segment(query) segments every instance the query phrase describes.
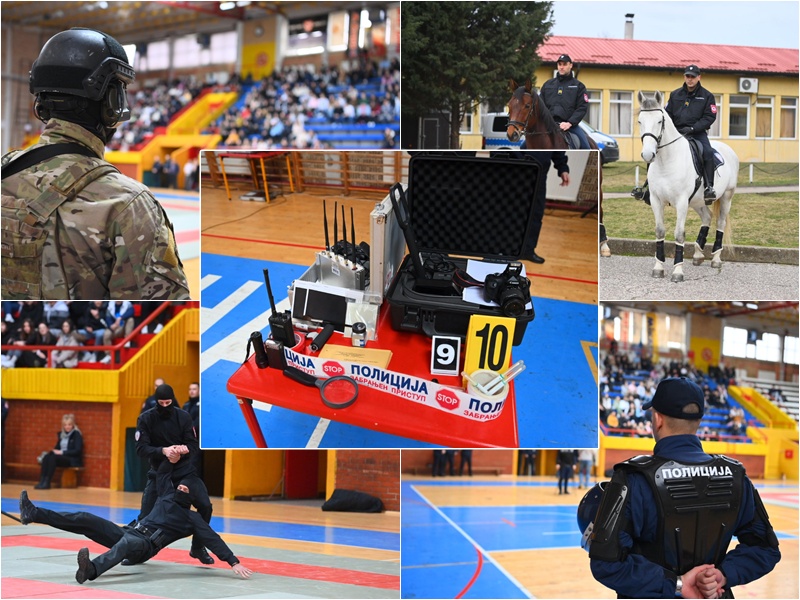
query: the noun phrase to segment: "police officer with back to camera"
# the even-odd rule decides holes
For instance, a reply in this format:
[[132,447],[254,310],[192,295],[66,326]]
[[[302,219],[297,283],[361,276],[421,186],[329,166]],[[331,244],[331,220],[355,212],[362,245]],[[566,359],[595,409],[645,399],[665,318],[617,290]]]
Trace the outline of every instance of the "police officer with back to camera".
[[35,95],[34,112],[46,125],[38,143],[27,150],[11,152],[2,158],[2,293],[4,299],[189,299],[188,286],[179,257],[172,226],[164,210],[144,185],[123,175],[103,158],[105,144],[111,139],[118,124],[130,118],[125,87],[136,77],[123,48],[115,39],[101,32],[82,28],[74,28],[54,35],[43,47],[30,72],[30,92]]
[[66,513],[35,506],[30,500],[25,489],[20,494],[20,522],[24,525],[34,522],[45,524],[55,528],[85,536],[109,550],[90,560],[89,548],[81,548],[77,554],[78,569],[75,576],[79,584],[93,580],[122,562],[127,561],[131,564],[143,563],[157,554],[160,550],[178,540],[191,535],[200,539],[222,560],[228,563],[236,574],[245,579],[249,578],[253,571],[243,565],[217,533],[199,515],[190,509],[194,497],[193,480],[187,478],[174,485],[171,475],[172,465],[166,461],[159,466],[157,477],[158,497],[150,514],[126,526],[120,526],[108,520],[84,511]]
[[[589,491],[579,507],[578,519],[591,560],[591,569],[595,578],[623,598],[669,598],[679,596],[690,598],[733,598],[731,588],[753,581],[770,572],[781,558],[777,539],[758,493],[746,475],[742,464],[723,455],[706,455],[696,434],[704,409],[704,396],[700,386],[682,377],[662,379],[653,398],[642,407],[652,410],[653,437],[656,441],[653,456],[638,456],[615,466],[611,481]],[[736,548],[727,551],[733,535],[739,540]]]
[[540,96],[562,131],[568,131],[573,133],[580,139],[580,149],[590,149],[588,138],[579,125],[588,111],[588,96],[585,85],[573,76],[572,71],[573,64],[569,55],[563,54],[558,57],[557,62],[558,75],[544,83],[540,90]]
[[[205,522],[210,523],[212,508],[207,489],[196,470],[196,461],[200,451],[191,416],[178,406],[172,387],[167,384],[161,384],[156,390],[157,406],[141,414],[138,419],[135,437],[137,454],[141,457],[149,460],[150,466],[147,483],[142,498],[139,522],[149,514],[156,502],[158,494],[156,479],[159,468],[166,460],[174,465],[171,474],[174,484],[184,481],[190,482],[189,486],[193,492],[192,497],[194,506]],[[213,564],[214,560],[208,554],[201,541],[194,537],[190,555],[205,564]],[[185,446],[189,452],[182,452],[180,446]]]

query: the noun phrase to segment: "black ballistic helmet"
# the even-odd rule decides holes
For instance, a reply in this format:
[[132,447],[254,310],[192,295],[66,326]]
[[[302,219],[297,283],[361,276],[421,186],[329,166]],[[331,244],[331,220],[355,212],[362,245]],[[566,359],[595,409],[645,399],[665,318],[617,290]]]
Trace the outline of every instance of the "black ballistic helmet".
[[34,62],[30,72],[30,92],[35,95],[49,92],[66,94],[83,97],[96,101],[103,100],[111,83],[118,80],[127,85],[135,80],[135,72],[128,62],[127,56],[121,45],[113,38],[102,32],[83,28],[73,28],[57,34],[45,43],[38,58]]
[[578,526],[583,535],[581,543],[581,547],[588,551],[588,542],[593,529],[593,524],[604,492],[608,482],[601,482],[592,487],[584,496],[580,502],[577,512],[577,518]]

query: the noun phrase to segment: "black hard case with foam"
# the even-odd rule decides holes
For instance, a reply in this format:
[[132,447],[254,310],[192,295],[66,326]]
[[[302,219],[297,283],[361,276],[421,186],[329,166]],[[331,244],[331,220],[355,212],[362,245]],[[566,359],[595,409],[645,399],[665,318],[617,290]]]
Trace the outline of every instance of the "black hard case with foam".
[[[406,197],[418,248],[423,255],[440,254],[466,271],[468,257],[499,263],[496,272],[503,272],[509,261],[517,260],[522,256],[524,243],[529,234],[537,185],[544,185],[544,174],[536,161],[505,156],[497,158],[423,153],[412,156],[409,163],[409,179]],[[452,296],[427,293],[419,282],[411,259],[407,254],[387,293],[392,327],[398,331],[421,332],[427,335],[455,335],[465,339],[471,314],[505,316],[499,306],[488,306],[465,302],[455,289]],[[534,309],[530,308],[517,318],[513,346],[521,343],[528,324],[534,317]]]

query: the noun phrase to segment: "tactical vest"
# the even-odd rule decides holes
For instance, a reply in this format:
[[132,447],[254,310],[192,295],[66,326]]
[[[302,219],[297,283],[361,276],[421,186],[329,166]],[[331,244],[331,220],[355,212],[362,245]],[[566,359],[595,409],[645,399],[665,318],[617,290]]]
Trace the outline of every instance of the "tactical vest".
[[745,470],[741,463],[721,455],[714,455],[709,462],[698,464],[686,464],[653,456],[638,456],[616,466],[627,471],[640,473],[646,478],[653,492],[661,515],[656,540],[651,543],[637,543],[632,551],[678,574],[683,574],[698,564],[719,564],[726,553],[737,523],[743,493]]
[[[44,246],[49,237],[53,237],[53,243],[57,246],[59,242],[56,233],[58,215],[57,210],[63,203],[73,200],[81,190],[94,181],[108,174],[118,172],[117,168],[100,158],[81,156],[34,199],[17,197],[6,192],[7,185],[4,180],[2,195],[2,276],[1,280],[3,299],[25,300],[42,299],[42,259]],[[70,299],[68,283],[64,275],[64,285],[57,288],[64,293],[62,297],[50,297],[46,299]],[[2,158],[4,168],[25,153],[12,153]],[[12,181],[13,175],[7,179]]]

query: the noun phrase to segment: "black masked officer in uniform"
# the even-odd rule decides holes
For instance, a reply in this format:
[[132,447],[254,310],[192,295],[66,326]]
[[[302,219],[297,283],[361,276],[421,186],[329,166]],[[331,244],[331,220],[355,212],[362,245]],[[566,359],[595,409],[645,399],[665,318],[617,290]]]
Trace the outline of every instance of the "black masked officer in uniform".
[[[620,598],[707,598],[732,597],[731,588],[756,580],[770,572],[781,558],[777,539],[761,500],[740,463],[724,456],[706,454],[696,433],[704,411],[704,396],[700,387],[686,378],[666,378],[660,383],[652,400],[642,407],[652,410],[653,435],[656,441],[653,456],[638,456],[615,466],[612,481],[605,485],[587,544],[594,578],[615,591]],[[738,544],[729,551],[732,536],[737,536]]]
[[[200,451],[199,444],[193,425],[192,417],[178,406],[173,389],[170,385],[163,383],[155,389],[156,407],[140,414],[137,424],[136,439],[136,451],[139,456],[148,460],[150,464],[147,483],[143,495],[139,517],[140,521],[149,514],[156,502],[157,495],[156,475],[161,464],[166,461],[173,464],[171,474],[174,485],[186,480],[190,481],[193,492],[193,504],[202,518],[209,524],[213,509],[206,487],[196,471],[197,459]],[[190,555],[204,564],[213,564],[213,560],[198,539],[194,537]],[[183,452],[180,448],[185,447],[189,452]]]

